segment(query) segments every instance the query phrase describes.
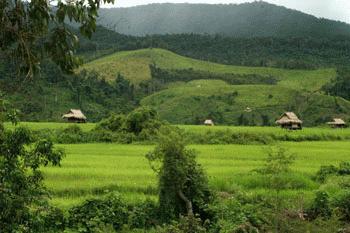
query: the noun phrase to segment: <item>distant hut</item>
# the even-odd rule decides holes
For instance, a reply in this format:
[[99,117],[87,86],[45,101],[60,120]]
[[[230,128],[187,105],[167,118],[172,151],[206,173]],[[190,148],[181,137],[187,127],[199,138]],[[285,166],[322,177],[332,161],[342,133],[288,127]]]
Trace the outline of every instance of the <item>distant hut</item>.
[[346,126],[346,125],[345,121],[339,118],[334,118],[332,122],[327,122],[327,124],[331,126],[333,128],[345,128]]
[[301,130],[302,128],[302,123],[303,123],[297,116],[294,112],[285,112],[280,118],[280,119],[276,121],[276,124],[280,125],[283,128],[293,130]]
[[210,119],[208,119],[204,121],[204,125],[209,126],[214,126],[214,122]]
[[85,116],[82,112],[81,110],[77,109],[70,109],[70,111],[62,116],[63,119],[67,119],[68,122],[77,123],[86,123],[87,118]]
[[243,111],[248,112],[252,112],[252,109],[249,107],[245,107],[247,108]]

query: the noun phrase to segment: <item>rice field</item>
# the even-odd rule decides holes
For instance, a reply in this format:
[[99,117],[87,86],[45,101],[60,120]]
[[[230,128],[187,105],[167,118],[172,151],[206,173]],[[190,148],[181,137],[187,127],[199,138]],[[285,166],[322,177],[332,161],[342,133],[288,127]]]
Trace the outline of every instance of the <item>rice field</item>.
[[[205,133],[209,131],[219,131],[228,130],[239,133],[251,133],[260,134],[273,135],[279,138],[284,136],[293,137],[300,137],[302,136],[307,137],[318,136],[321,138],[325,138],[329,137],[333,139],[350,139],[350,128],[340,129],[334,129],[327,127],[304,128],[300,131],[290,131],[282,129],[278,127],[263,127],[253,126],[255,127],[247,126],[222,126],[218,125],[213,127],[209,127],[201,125],[175,125],[180,128],[190,133],[200,134]],[[52,130],[59,129],[63,129],[73,125],[75,125],[71,123],[44,122],[22,122],[18,125],[27,127],[32,130],[40,130],[47,129]],[[95,123],[87,123],[85,124],[77,124],[84,132],[89,131],[93,129],[96,125]],[[5,123],[5,127],[10,129],[15,127],[9,123]]]
[[[52,203],[63,208],[68,208],[88,198],[101,195],[109,191],[119,191],[129,202],[134,202],[148,198],[156,198],[156,177],[149,165],[144,155],[154,147],[147,145],[88,144],[77,144],[75,145],[57,145],[65,149],[67,155],[64,159],[61,167],[47,167],[42,169],[46,177],[45,181],[52,194]],[[224,192],[233,192],[238,189],[247,191],[256,194],[269,194],[269,188],[261,175],[251,171],[262,166],[266,157],[266,146],[254,145],[191,145],[190,147],[198,151],[198,160],[208,174],[210,185],[214,190]],[[281,146],[288,148],[291,153],[295,153],[296,159],[290,179],[294,186],[286,190],[282,194],[292,196],[301,193],[307,197],[320,186],[311,178],[321,165],[337,164],[342,161],[350,161],[350,141],[338,141],[336,142],[289,142],[281,143]]]
[[[80,127],[83,131],[87,131],[92,130],[95,126],[97,124],[93,123],[77,124],[69,123],[49,122],[21,122],[16,126],[21,126],[26,127],[32,130],[41,130],[46,129],[50,130],[63,129],[73,125],[76,125]],[[13,129],[15,126],[10,123],[5,123],[5,127],[11,129]]]

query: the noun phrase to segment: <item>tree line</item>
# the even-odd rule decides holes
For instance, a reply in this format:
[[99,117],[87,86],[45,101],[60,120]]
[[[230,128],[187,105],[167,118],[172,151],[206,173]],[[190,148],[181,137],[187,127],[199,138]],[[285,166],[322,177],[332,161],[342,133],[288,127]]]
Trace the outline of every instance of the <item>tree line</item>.
[[126,50],[133,50],[145,48],[161,48],[169,50],[181,55],[197,59],[219,63],[232,65],[255,66],[261,66],[291,69],[314,69],[322,67],[333,67],[342,65],[346,66],[350,64],[350,37],[345,36],[321,37],[317,38],[313,37],[290,37],[286,38],[270,37],[240,38],[229,37],[221,35],[178,34],[160,35],[151,35],[139,37],[123,35],[99,26],[90,41],[82,38],[78,52],[84,55],[88,60],[114,52]]

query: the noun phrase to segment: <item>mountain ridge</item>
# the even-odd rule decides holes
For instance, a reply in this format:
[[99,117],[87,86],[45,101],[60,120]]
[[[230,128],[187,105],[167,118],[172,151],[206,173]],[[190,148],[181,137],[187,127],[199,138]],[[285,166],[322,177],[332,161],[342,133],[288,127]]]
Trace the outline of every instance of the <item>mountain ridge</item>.
[[324,37],[342,35],[350,36],[350,25],[342,22],[320,18],[295,10],[289,9],[285,7],[263,2],[252,2],[254,3],[232,4],[197,4],[183,3],[177,4],[171,3],[153,4],[123,8],[104,8],[99,11],[100,17],[97,23],[123,34],[139,36],[157,34],[176,34],[185,33],[208,34],[219,34],[236,37],[261,37],[274,36],[278,37],[303,36]]

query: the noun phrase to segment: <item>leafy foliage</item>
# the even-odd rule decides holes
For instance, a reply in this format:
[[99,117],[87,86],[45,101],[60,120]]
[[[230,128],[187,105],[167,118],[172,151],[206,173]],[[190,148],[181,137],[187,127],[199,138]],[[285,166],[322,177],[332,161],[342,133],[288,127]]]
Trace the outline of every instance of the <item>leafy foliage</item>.
[[5,0],[0,3],[0,28],[2,29],[0,33],[0,49],[3,51],[0,54],[0,60],[4,60],[10,57],[15,67],[19,70],[17,71],[26,73],[27,77],[31,77],[40,69],[40,62],[44,54],[55,62],[62,70],[71,72],[78,65],[78,60],[74,55],[74,50],[78,42],[78,37],[65,27],[65,23],[67,19],[71,22],[75,22],[79,27],[81,33],[86,36],[90,36],[96,27],[96,23],[97,11],[101,3],[113,3],[113,0],[96,0],[88,1],[84,0],[74,1],[59,1],[55,2],[55,6],[49,5],[53,2],[36,0],[27,2],[22,0],[17,1]]
[[73,208],[68,212],[70,213],[69,220],[69,226],[79,232],[104,232],[105,229],[108,229],[108,226],[113,226],[113,229],[117,230],[121,228],[126,222],[127,224],[128,210],[126,204],[124,203],[119,194],[115,193],[111,193],[102,199],[95,199],[87,200],[82,204]]
[[321,166],[319,170],[316,174],[316,179],[321,182],[325,182],[328,177],[334,175],[341,176],[350,175],[350,162],[340,162],[338,167],[334,166],[335,165]]
[[200,218],[193,216],[187,216],[185,217],[181,216],[179,220],[176,223],[176,221],[171,224],[164,227],[165,228],[158,229],[156,230],[160,233],[204,233],[208,232],[206,228],[204,227],[202,222]]
[[348,100],[350,100],[350,69],[348,68],[342,67],[344,68],[338,68],[337,72],[337,76],[332,82],[325,85],[323,89],[329,94],[342,97]]
[[316,193],[316,196],[313,202],[311,207],[307,210],[306,211],[308,219],[314,220],[315,219],[319,217],[326,218],[330,218],[332,214],[332,210],[330,205],[329,196],[326,192],[324,192],[320,191]]
[[133,85],[128,82],[123,76],[119,74],[114,82],[110,83],[100,78],[96,73],[83,71],[78,74],[70,75],[65,75],[51,62],[47,61],[42,64],[41,75],[32,80],[23,80],[20,78],[15,78],[9,73],[0,76],[0,89],[6,94],[13,105],[21,111],[16,114],[23,120],[27,120],[36,121],[40,120],[51,121],[57,121],[62,120],[61,117],[69,108],[80,108],[87,116],[89,121],[98,121],[107,116],[112,112],[119,113],[125,113],[131,111],[137,104],[134,95]]
[[295,159],[295,155],[290,153],[288,153],[287,149],[283,147],[278,147],[276,148],[270,147],[267,152],[267,157],[265,167],[260,171],[266,174],[278,174],[290,172],[290,167],[293,163]]
[[221,80],[227,82],[228,84],[235,85],[263,84],[272,85],[277,83],[277,78],[270,76],[266,76],[255,74],[232,74],[228,73],[224,74],[210,73],[212,72],[197,71],[192,69],[176,70],[167,70],[157,67],[156,64],[151,64],[150,68],[152,79],[156,79],[163,83],[167,83],[171,82],[182,81],[186,82],[194,80],[204,79],[208,79],[213,80],[211,79]]
[[96,131],[100,130],[100,129],[123,134],[131,134],[140,139],[147,140],[153,139],[157,136],[159,129],[166,123],[159,120],[157,112],[153,109],[146,107],[141,107],[134,110],[127,115],[112,115],[108,118],[102,121],[96,126]]
[[151,152],[146,155],[151,164],[151,167],[157,172],[159,180],[159,191],[160,215],[165,222],[177,218],[180,214],[184,215],[193,216],[193,213],[198,214],[202,219],[206,219],[210,218],[210,211],[208,211],[208,205],[213,201],[213,196],[209,190],[207,177],[201,167],[196,161],[196,153],[192,150],[187,149],[181,135],[177,132],[167,129],[163,133],[156,148]]
[[[17,128],[13,131],[6,131],[0,135],[0,224],[0,228],[5,232],[21,231],[30,233],[36,220],[34,209],[44,206],[46,201],[47,193],[42,183],[43,179],[42,173],[39,171],[40,166],[46,166],[50,164],[58,167],[63,156],[63,150],[54,149],[53,143],[47,140],[33,141],[30,131],[24,128]],[[45,233],[45,228],[41,230]],[[35,145],[31,146],[32,142]]]
[[295,36],[284,38],[280,38],[273,36],[250,38],[237,38],[220,35],[182,34],[157,35],[137,37],[119,34],[102,27],[98,26],[95,33],[89,41],[81,37],[79,53],[83,55],[89,60],[119,51],[133,50],[147,48],[163,48],[184,56],[202,60],[225,64],[236,65],[264,67],[276,67],[288,69],[298,69],[311,70],[320,67],[330,67],[342,65],[346,66],[349,65],[349,55],[343,51],[349,51],[350,47],[350,42],[349,37],[335,36],[330,38],[302,36]]

